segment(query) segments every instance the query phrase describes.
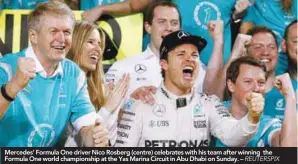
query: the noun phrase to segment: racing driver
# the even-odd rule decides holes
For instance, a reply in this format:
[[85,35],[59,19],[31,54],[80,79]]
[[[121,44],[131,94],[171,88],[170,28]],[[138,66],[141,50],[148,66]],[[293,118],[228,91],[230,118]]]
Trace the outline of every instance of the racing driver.
[[118,127],[116,146],[135,147],[191,147],[208,146],[210,142],[211,134],[222,141],[225,144],[229,146],[245,146],[255,133],[264,107],[264,99],[261,94],[255,93],[246,96],[248,110],[247,114],[238,120],[233,119],[227,112],[226,108],[220,102],[219,98],[202,93],[198,93],[194,91],[193,86],[199,70],[199,64],[198,55],[206,45],[206,40],[198,36],[194,36],[182,30],[171,33],[163,39],[160,50],[160,64],[164,80],[154,96],[155,101],[153,105],[143,103],[142,101],[131,99],[127,103]]

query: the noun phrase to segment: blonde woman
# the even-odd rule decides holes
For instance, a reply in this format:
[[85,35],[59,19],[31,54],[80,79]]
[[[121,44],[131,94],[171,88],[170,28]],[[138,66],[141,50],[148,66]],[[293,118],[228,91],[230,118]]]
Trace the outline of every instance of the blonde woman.
[[[118,82],[116,86],[112,87],[113,84],[108,84],[111,86],[107,87],[105,84],[102,60],[105,44],[105,35],[103,31],[99,28],[93,24],[89,23],[85,21],[80,21],[75,24],[75,27],[73,32],[72,47],[66,57],[78,64],[81,69],[85,72],[87,79],[89,95],[92,103],[95,107],[98,114],[102,119],[103,124],[107,127],[110,137],[114,140],[116,139],[117,123],[118,114],[119,110],[116,110],[120,104],[123,98],[127,91],[128,87],[129,75],[124,75],[120,81]],[[78,139],[73,140],[70,136],[64,146],[78,146]]]

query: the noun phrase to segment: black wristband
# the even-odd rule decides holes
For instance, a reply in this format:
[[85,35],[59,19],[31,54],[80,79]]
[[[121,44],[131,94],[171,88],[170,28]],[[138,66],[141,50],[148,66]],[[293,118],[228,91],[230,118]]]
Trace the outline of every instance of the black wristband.
[[7,93],[5,89],[6,84],[2,85],[1,89],[1,93],[4,98],[8,101],[10,101],[10,102],[14,100],[14,98],[11,98]]

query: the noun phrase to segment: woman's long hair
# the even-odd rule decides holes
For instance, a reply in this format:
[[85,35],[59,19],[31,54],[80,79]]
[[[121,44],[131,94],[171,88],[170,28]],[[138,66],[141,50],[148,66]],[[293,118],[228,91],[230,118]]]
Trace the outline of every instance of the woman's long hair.
[[86,42],[89,37],[94,29],[98,30],[100,35],[101,41],[101,46],[100,44],[101,52],[100,57],[97,64],[96,69],[95,71],[91,71],[86,73],[88,88],[89,95],[92,103],[95,106],[96,110],[99,110],[101,106],[105,103],[105,99],[104,78],[104,74],[102,60],[104,50],[105,46],[105,35],[103,31],[95,25],[87,22],[88,21],[79,21],[81,22],[76,22],[75,27],[73,32],[72,45],[72,46],[68,54],[67,53],[67,58],[68,58],[78,64],[81,69],[83,68],[82,63],[83,55],[82,57],[84,47],[83,47],[85,42]]

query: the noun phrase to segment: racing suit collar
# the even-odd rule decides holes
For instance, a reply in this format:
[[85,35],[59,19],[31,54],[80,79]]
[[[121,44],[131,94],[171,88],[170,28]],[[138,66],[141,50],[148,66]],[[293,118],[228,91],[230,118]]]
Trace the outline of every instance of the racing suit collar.
[[169,91],[164,85],[164,83],[162,83],[161,87],[161,91],[168,99],[172,100],[172,103],[175,104],[176,104],[177,109],[183,107],[187,106],[192,100],[194,96],[194,88],[191,89],[191,93],[183,96],[178,96]]

